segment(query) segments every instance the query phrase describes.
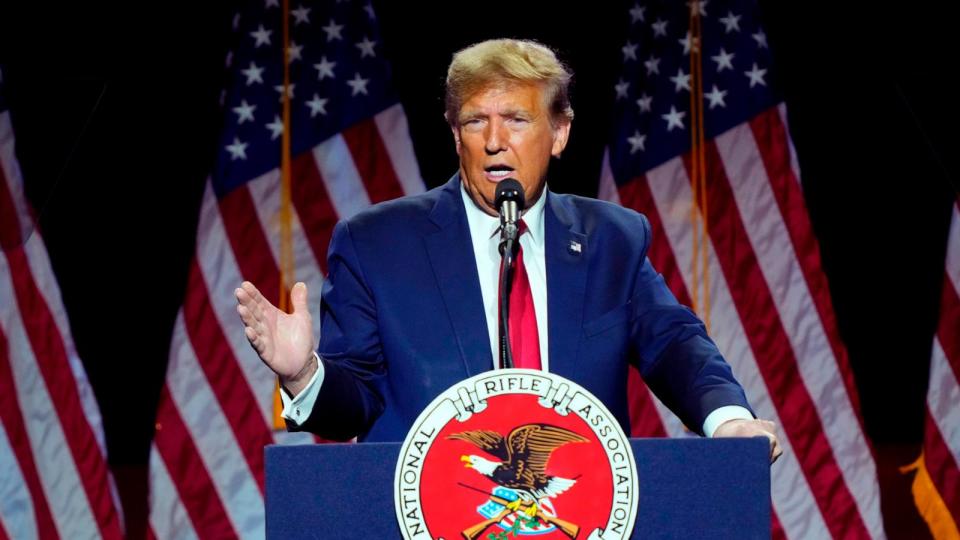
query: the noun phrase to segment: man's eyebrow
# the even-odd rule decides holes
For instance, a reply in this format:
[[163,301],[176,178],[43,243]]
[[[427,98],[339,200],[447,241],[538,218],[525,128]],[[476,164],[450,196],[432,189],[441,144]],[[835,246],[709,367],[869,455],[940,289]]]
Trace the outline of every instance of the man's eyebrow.
[[482,111],[476,110],[478,111],[467,111],[462,113],[458,116],[458,120],[463,121],[473,119],[484,118],[488,115]]
[[[523,107],[507,107],[495,113],[501,116],[514,118],[517,117],[528,117],[533,116],[533,113],[529,110]],[[489,117],[488,113],[481,110],[468,111],[470,110],[461,113],[457,118],[460,123],[476,119],[484,119]]]

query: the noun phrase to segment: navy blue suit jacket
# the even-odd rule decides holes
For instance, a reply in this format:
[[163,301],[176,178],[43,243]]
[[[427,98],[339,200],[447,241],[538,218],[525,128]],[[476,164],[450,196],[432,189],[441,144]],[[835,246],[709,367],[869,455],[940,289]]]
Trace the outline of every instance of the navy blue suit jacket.
[[[492,368],[492,355],[476,265],[459,180],[456,174],[449,182],[426,193],[379,204],[336,226],[328,253],[329,274],[322,291],[320,355],[326,372],[313,412],[300,428],[334,440],[401,441],[420,412],[441,392],[461,380]],[[581,384],[604,402],[628,433],[627,372],[630,362],[636,364],[648,386],[692,429],[699,431],[707,414],[721,405],[749,406],[742,389],[697,317],[677,302],[646,257],[651,234],[648,220],[639,213],[604,201],[547,192],[544,212],[550,370]],[[570,243],[579,243],[579,253]]]

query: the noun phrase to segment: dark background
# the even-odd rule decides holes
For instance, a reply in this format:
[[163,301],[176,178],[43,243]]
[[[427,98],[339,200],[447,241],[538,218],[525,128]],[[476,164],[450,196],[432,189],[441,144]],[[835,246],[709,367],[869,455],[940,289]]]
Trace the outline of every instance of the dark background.
[[[104,416],[110,461],[124,490],[142,482],[173,321],[183,295],[203,186],[214,156],[220,113],[218,104],[232,4],[221,1],[181,3],[5,3],[0,9],[0,66],[17,139],[17,153],[63,294],[78,351],[84,361]],[[949,151],[958,147],[959,96],[952,77],[958,50],[951,35],[959,10],[955,2],[863,3],[837,8],[838,2],[769,1],[760,4],[790,115],[790,127],[798,152],[804,187],[843,338],[850,352],[868,433],[877,449],[884,489],[884,510],[892,536],[919,523],[890,506],[901,504],[908,482],[894,468],[915,458],[921,438],[930,347],[937,316],[950,206],[960,181],[960,166]],[[575,72],[573,99],[577,117],[568,150],[551,171],[552,189],[594,196],[628,16],[625,3],[517,1],[506,4],[434,4],[374,1],[383,36],[379,51],[390,56],[424,178],[431,187],[443,183],[456,168],[456,158],[442,114],[443,77],[451,54],[460,47],[488,37],[529,37],[552,45]]]

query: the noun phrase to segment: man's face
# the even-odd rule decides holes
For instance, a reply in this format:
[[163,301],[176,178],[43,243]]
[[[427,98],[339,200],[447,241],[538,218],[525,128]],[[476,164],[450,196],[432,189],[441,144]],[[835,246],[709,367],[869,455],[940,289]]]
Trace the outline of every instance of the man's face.
[[549,111],[545,105],[541,85],[530,83],[512,83],[504,86],[489,87],[474,94],[463,103],[457,121],[459,127],[453,129],[457,152],[460,158],[460,174],[467,191],[480,208],[491,215],[497,215],[494,201],[497,182],[513,177],[522,184],[528,207],[533,204],[542,193],[551,154],[558,157],[566,145],[571,123],[565,117],[552,125]]

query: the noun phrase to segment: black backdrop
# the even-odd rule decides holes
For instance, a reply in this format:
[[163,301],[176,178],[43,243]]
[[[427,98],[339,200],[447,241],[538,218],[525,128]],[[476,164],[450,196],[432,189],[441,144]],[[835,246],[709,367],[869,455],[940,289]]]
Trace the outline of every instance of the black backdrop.
[[[103,412],[111,465],[142,467],[146,461],[173,320],[183,295],[203,184],[215,152],[219,93],[232,4],[223,1],[182,3],[79,3],[0,6],[0,64],[17,139],[17,153],[66,303],[77,347],[84,361]],[[818,236],[842,335],[850,351],[868,433],[880,450],[895,448],[899,462],[911,456],[920,441],[928,361],[942,276],[949,209],[960,171],[953,157],[960,107],[950,71],[957,49],[949,36],[958,14],[956,3],[919,2],[838,6],[833,2],[764,2],[760,4],[786,98],[813,225]],[[594,196],[623,40],[624,3],[534,1],[484,5],[389,2],[374,2],[383,35],[382,50],[391,57],[423,175],[431,187],[445,181],[456,168],[456,158],[442,114],[442,81],[450,54],[462,46],[489,37],[531,37],[554,46],[576,72],[573,98],[577,116],[569,148],[551,171],[552,189]]]

